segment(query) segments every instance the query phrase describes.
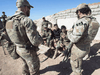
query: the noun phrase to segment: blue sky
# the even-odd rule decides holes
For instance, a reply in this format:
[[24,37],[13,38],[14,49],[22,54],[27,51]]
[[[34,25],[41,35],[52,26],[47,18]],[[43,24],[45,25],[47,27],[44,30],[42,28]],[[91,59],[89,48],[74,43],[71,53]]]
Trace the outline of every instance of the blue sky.
[[[90,3],[96,3],[100,2],[99,0],[28,0],[31,5],[35,7],[32,9],[31,10],[30,18],[33,20],[39,19],[43,17],[44,16],[46,16],[54,14],[58,12],[63,11],[69,9],[71,9],[77,7],[77,5],[81,4],[82,3],[90,4],[88,3],[92,4]],[[6,11],[5,12],[7,16],[12,16],[15,12],[17,10],[16,3],[17,0],[0,0],[0,17],[2,15],[2,11]]]

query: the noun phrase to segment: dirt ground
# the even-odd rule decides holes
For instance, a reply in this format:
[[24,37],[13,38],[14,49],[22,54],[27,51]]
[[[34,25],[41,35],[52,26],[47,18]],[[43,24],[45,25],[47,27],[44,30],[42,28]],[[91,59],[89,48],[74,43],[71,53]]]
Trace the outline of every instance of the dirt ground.
[[[40,75],[71,75],[72,72],[69,60],[67,63],[61,63],[61,62],[63,59],[63,57],[58,57],[55,59],[49,58],[44,62],[39,65],[41,65],[40,68]],[[95,41],[92,42],[91,47],[91,51],[89,55],[89,59],[83,61],[82,70],[83,68],[83,75],[100,75],[100,41],[95,40]],[[7,52],[6,50],[7,55],[4,55],[2,48],[1,46],[0,48],[0,75],[23,75],[21,74],[22,70],[22,62],[20,58],[16,60],[13,60]],[[39,56],[41,62],[45,57],[46,59],[46,56],[42,54],[40,55]]]

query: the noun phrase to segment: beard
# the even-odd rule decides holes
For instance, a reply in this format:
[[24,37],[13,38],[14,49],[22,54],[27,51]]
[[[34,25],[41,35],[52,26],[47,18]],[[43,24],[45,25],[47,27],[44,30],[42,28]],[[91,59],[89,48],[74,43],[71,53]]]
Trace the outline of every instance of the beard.
[[31,16],[30,15],[30,11],[27,11],[26,14],[27,17]]

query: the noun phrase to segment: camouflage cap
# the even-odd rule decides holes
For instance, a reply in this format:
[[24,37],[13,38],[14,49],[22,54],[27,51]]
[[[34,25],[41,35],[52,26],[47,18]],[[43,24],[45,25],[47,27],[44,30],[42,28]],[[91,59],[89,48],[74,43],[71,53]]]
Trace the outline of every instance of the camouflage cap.
[[16,4],[17,8],[27,6],[33,8],[35,7],[31,6],[27,0],[17,0]]

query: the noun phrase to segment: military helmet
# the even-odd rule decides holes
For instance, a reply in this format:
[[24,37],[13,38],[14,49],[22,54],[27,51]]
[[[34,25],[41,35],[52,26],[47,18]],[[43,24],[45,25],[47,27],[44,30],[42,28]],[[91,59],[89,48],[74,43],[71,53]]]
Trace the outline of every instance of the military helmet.
[[[79,4],[76,9],[76,14],[79,12],[77,11],[82,9],[83,11],[83,8],[85,13],[85,9],[88,13],[89,11],[91,14],[91,10],[90,7],[85,3],[81,3],[83,4]],[[86,10],[86,9],[87,9],[88,10]]]
[[27,6],[33,8],[35,7],[31,6],[27,0],[17,0],[16,4],[17,8]]
[[79,4],[76,9],[76,10],[80,10],[80,9],[88,7],[89,6],[85,3],[81,3],[83,4]]

